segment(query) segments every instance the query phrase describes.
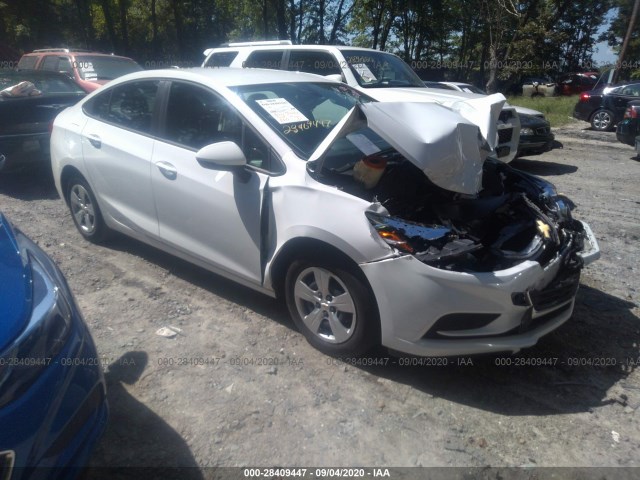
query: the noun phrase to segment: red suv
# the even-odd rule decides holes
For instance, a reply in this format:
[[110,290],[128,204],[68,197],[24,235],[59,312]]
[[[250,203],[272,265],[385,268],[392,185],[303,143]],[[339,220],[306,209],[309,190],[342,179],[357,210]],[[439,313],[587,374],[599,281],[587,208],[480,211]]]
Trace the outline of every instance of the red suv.
[[130,58],[107,54],[73,49],[58,48],[54,49],[39,49],[22,56],[16,67],[21,70],[43,70],[59,72],[66,74],[70,77],[86,92],[91,92],[113,79],[129,73],[142,70],[141,66]]

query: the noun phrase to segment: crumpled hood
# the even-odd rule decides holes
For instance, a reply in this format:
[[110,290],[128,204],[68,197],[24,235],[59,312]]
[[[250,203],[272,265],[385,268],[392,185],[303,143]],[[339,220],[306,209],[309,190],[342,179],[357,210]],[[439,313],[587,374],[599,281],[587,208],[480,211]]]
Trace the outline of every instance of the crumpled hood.
[[31,273],[29,265],[25,264],[14,233],[6,217],[0,214],[0,353],[18,336],[28,321],[31,308]]
[[482,168],[484,160],[497,144],[496,123],[505,100],[502,95],[498,94],[459,102],[448,108],[436,103],[416,102],[374,102],[358,105],[349,112],[319,146],[309,160],[321,163],[323,155],[337,138],[346,136],[351,132],[368,126],[394,148],[423,172],[435,184],[444,189],[460,193],[473,195],[480,191],[482,183]]

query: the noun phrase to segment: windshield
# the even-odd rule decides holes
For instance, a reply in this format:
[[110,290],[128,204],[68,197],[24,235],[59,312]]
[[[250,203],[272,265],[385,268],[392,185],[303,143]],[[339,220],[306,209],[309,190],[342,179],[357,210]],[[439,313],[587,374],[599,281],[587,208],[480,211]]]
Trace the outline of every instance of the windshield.
[[301,83],[284,83],[240,86],[230,88],[258,115],[293,149],[306,161],[332,129],[356,104],[372,101],[369,97],[343,84],[299,82]]
[[359,85],[364,88],[383,88],[406,87],[416,87],[425,88],[424,84],[408,65],[397,56],[384,52],[360,50],[340,50],[347,62]]
[[112,80],[120,76],[130,73],[139,71],[143,69],[133,60],[121,57],[108,56],[76,55],[76,64],[81,78],[88,81],[107,80]]

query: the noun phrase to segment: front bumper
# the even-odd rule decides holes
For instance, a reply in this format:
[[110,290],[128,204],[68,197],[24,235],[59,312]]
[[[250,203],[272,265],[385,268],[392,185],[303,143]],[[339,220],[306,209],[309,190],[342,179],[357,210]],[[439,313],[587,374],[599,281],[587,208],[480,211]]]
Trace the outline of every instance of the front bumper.
[[[377,299],[381,323],[382,345],[394,350],[419,356],[454,356],[509,351],[514,352],[534,345],[539,338],[555,329],[571,317],[579,278],[564,278],[561,259],[557,258],[544,267],[533,261],[526,261],[507,270],[484,273],[466,273],[446,271],[431,267],[410,256],[404,256],[361,265]],[[585,249],[579,254],[587,265],[599,257],[599,246],[588,225],[583,223],[585,234]],[[469,328],[434,332],[434,327],[454,318],[469,324]],[[556,288],[563,289],[564,294],[552,298]],[[545,299],[530,304],[531,297]]]
[[539,135],[527,136],[521,136],[518,148],[518,156],[529,154],[539,154],[552,150],[555,137],[553,134],[548,134],[543,136]]

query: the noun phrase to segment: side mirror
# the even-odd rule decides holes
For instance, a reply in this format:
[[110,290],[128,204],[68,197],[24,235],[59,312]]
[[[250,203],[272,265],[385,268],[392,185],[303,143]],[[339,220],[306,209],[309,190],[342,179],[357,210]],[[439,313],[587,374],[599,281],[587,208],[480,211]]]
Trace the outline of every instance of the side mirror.
[[242,150],[235,142],[229,141],[225,141],[207,145],[200,149],[196,154],[196,159],[203,167],[218,170],[232,170],[247,164],[246,158]]

